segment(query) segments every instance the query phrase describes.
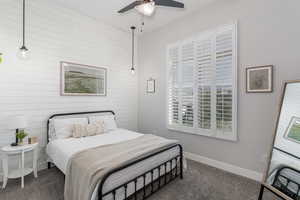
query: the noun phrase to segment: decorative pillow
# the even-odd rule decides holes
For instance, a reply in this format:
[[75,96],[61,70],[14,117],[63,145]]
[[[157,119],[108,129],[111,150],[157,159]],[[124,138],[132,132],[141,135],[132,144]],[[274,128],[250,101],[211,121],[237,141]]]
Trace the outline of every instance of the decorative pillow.
[[116,122],[114,116],[115,115],[106,115],[102,116],[93,116],[89,117],[89,120],[90,124],[93,124],[97,122],[98,121],[103,121],[104,123],[104,132],[108,132],[114,130],[118,129],[117,128]]
[[97,121],[96,123],[84,125],[80,124],[74,124],[73,127],[73,137],[76,138],[91,136],[98,135],[104,133],[104,125],[103,121]]
[[87,131],[89,135],[93,134],[96,135],[103,134],[104,132],[104,122],[100,120],[96,122],[93,124],[89,124],[93,126],[89,128],[87,126]]
[[55,131],[55,135],[56,139],[61,139],[71,137],[73,133],[73,126],[74,124],[87,125],[88,123],[88,119],[86,118],[69,118],[67,119],[53,119],[53,122]]
[[87,125],[75,124],[73,126],[72,136],[75,138],[79,138],[84,136],[85,135],[85,131],[84,127]]

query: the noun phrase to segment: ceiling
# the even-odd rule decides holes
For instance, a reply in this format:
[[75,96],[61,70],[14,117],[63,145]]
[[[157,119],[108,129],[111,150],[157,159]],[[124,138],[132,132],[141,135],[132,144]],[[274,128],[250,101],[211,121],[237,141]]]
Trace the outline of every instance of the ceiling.
[[[61,5],[72,9],[82,13],[83,14],[94,18],[102,21],[115,27],[123,30],[130,31],[130,26],[134,25],[140,28],[142,20],[142,16],[135,11],[134,9],[126,13],[122,14],[117,13],[117,11],[129,4],[135,0],[53,0]],[[158,7],[152,17],[144,17],[145,25],[143,29],[143,33],[150,32],[163,26],[200,8],[216,0],[177,0],[186,4],[184,9],[171,8],[165,7]]]

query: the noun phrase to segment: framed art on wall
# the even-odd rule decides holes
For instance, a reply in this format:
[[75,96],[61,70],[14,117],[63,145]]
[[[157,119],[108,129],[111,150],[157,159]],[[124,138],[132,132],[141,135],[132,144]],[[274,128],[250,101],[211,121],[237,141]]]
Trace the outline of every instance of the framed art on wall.
[[61,95],[64,96],[106,96],[107,86],[107,69],[102,67],[98,67],[92,66],[73,63],[67,62],[61,62]]
[[151,78],[148,80],[147,81],[147,93],[155,93],[155,86],[156,88],[155,84],[155,80]]
[[287,129],[285,133],[285,138],[294,142],[299,143],[300,143],[300,118],[295,116],[293,117],[292,117],[290,121]]
[[250,67],[246,69],[246,92],[249,93],[269,93],[273,91],[273,66],[271,65],[267,65],[269,66]]

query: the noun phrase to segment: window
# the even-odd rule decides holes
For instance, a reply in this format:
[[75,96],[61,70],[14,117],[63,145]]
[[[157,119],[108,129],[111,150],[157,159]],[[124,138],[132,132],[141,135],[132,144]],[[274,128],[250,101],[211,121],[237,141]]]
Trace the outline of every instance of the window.
[[195,134],[204,135],[229,140],[237,140],[236,127],[237,100],[236,89],[236,84],[237,80],[236,75],[236,62],[237,58],[236,53],[236,24],[221,27],[211,31],[207,31],[191,39],[170,45],[167,49],[168,62],[167,64],[168,98],[167,102],[168,114],[168,128],[173,130]]

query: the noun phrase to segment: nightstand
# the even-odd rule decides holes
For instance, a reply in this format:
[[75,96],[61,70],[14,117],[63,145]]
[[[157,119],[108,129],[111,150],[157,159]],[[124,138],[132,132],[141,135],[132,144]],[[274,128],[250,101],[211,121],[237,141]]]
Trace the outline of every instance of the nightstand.
[[[7,183],[7,179],[12,179],[21,178],[21,187],[24,188],[24,176],[28,175],[33,172],[34,173],[34,177],[37,178],[37,171],[38,151],[38,145],[37,143],[35,144],[31,144],[13,147],[11,146],[7,146],[3,147],[0,149],[0,153],[2,154],[3,177],[3,186],[1,187],[5,188]],[[19,168],[17,169],[10,169],[9,171],[9,157],[11,156],[18,156],[19,158]],[[24,164],[25,162],[25,153],[27,153],[28,152],[33,152],[33,161],[32,168],[25,168]]]

